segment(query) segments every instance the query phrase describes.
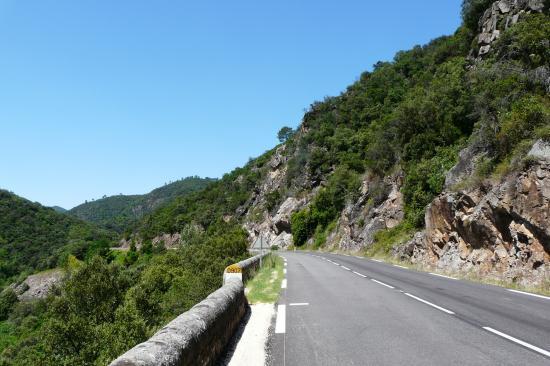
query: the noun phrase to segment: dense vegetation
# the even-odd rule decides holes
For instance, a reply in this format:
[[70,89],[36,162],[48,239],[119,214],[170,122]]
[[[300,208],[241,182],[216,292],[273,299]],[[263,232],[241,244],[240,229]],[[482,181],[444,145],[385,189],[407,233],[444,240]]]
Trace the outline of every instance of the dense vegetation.
[[207,232],[195,233],[186,238],[186,245],[179,249],[168,251],[158,248],[152,253],[141,251],[137,253],[136,261],[130,265],[113,261],[98,255],[82,263],[67,267],[68,279],[58,291],[46,299],[33,302],[14,302],[9,290],[0,294],[0,312],[4,304],[8,304],[10,308],[8,321],[0,322],[0,365],[104,365],[134,345],[147,339],[161,326],[181,313],[187,310],[221,285],[221,274],[226,266],[241,260],[247,256],[247,245],[246,232],[235,226],[219,224],[211,226]]
[[313,181],[323,182],[322,189],[309,207],[293,215],[292,226],[295,244],[301,245],[312,237],[317,241],[338,216],[345,203],[357,193],[357,176],[367,173],[380,180],[400,171],[404,173],[405,220],[389,238],[423,226],[425,208],[443,188],[445,173],[456,163],[459,150],[470,144],[478,144],[489,153],[478,175],[502,174],[517,167],[536,138],[550,138],[550,103],[547,77],[550,63],[550,22],[547,14],[526,14],[518,24],[504,32],[489,55],[479,63],[467,58],[476,35],[479,18],[492,1],[464,1],[463,12],[465,23],[454,35],[437,39],[422,47],[418,46],[409,51],[398,53],[392,62],[382,62],[375,65],[373,71],[364,73],[359,80],[338,97],[327,98],[322,102],[314,103],[304,117],[304,132],[288,143],[295,151],[290,166],[289,185],[300,179],[305,166]]
[[84,259],[89,253],[90,247],[96,250],[100,247],[109,245],[109,240],[113,237],[112,233],[98,229],[75,218],[55,212],[54,210],[26,200],[4,190],[0,190],[0,288],[14,279],[20,279],[33,272],[55,267],[63,263],[70,254],[80,259]]
[[126,230],[137,220],[162,205],[169,202],[177,197],[182,197],[188,194],[202,189],[215,180],[210,178],[202,178],[196,177],[189,177],[167,184],[148,193],[143,195],[122,195],[107,197],[82,204],[71,209],[69,213],[83,220],[88,221],[108,229],[114,230],[120,233]]

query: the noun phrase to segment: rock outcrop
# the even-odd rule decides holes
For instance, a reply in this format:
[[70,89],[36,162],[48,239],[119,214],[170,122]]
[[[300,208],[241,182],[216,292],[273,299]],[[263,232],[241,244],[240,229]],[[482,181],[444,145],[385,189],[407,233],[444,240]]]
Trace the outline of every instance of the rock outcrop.
[[392,228],[399,224],[402,220],[404,215],[403,210],[403,197],[400,191],[402,184],[403,178],[401,174],[386,177],[382,182],[369,176],[364,181],[361,190],[361,195],[356,202],[348,204],[343,211],[337,223],[336,228],[327,238],[327,246],[332,248],[350,251],[358,251],[373,244],[375,234],[380,230]]
[[478,273],[483,276],[492,276],[499,279],[503,276],[509,280],[525,284],[534,285],[546,279],[550,272],[550,174],[550,160],[540,159],[522,171],[508,175],[503,181],[495,184],[486,183],[481,186],[456,192],[446,192],[437,197],[428,208],[425,216],[426,226],[425,232],[417,234],[410,242],[398,249],[396,253],[402,257],[409,257],[412,262],[419,262],[446,270]]
[[475,56],[479,59],[490,52],[493,42],[499,38],[502,32],[518,22],[522,16],[529,13],[536,12],[542,12],[544,8],[544,0],[501,0],[494,2],[490,8],[486,10],[479,22],[480,33],[477,38],[478,48],[475,52]]
[[20,301],[27,301],[39,299],[46,297],[52,290],[55,286],[59,286],[63,281],[65,274],[63,270],[59,269],[55,269],[43,272],[42,272],[28,276],[22,283],[13,287]]

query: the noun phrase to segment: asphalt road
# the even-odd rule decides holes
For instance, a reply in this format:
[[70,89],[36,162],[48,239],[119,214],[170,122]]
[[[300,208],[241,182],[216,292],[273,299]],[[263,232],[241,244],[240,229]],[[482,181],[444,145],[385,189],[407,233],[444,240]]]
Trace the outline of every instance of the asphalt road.
[[437,276],[367,259],[331,254],[292,252],[281,252],[286,261],[286,279],[278,305],[273,335],[270,341],[271,365],[458,365],[550,365],[550,298],[538,297],[510,291],[504,288]]

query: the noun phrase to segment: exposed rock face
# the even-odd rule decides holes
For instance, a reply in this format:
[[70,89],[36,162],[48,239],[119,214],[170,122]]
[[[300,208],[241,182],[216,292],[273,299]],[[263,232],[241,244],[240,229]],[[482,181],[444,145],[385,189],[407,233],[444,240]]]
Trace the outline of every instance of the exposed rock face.
[[[403,178],[401,173],[387,177],[383,180],[370,176],[365,177],[359,198],[354,202],[349,203],[342,212],[334,231],[328,235],[326,246],[334,248],[357,251],[373,243],[375,233],[380,230],[396,226],[403,218],[403,199],[400,190]],[[281,248],[285,248],[292,244],[291,225],[291,214],[307,206],[318,192],[319,182],[316,188],[311,189],[311,178],[304,176],[304,184],[298,187],[299,194],[284,199],[274,214],[270,213],[266,208],[266,198],[271,192],[284,190],[287,167],[287,159],[283,154],[285,146],[281,146],[267,164],[272,168],[270,172],[255,194],[250,204],[244,226],[250,236],[251,243],[255,243],[261,235],[265,246],[276,245]]]
[[20,301],[25,301],[38,299],[46,297],[55,286],[60,285],[64,277],[64,271],[60,269],[56,269],[28,276],[22,283],[14,287],[14,289],[17,294]]
[[481,33],[478,36],[478,48],[476,54],[478,58],[482,58],[486,54],[490,52],[492,43],[498,38],[502,32],[518,22],[520,18],[526,14],[533,12],[541,12],[544,8],[544,0],[500,0],[494,2],[490,8],[486,10],[480,21],[479,25]]
[[162,243],[166,249],[177,249],[181,243],[181,234],[177,233],[173,234],[164,234],[160,236],[153,238],[152,243],[154,245],[158,245]]
[[402,220],[404,215],[403,210],[403,197],[400,191],[403,178],[401,174],[388,176],[381,182],[368,177],[364,180],[360,198],[355,203],[347,205],[338,221],[336,229],[327,239],[327,246],[340,249],[352,251],[357,251],[374,243],[374,235],[381,230],[396,227]]
[[403,257],[410,257],[413,262],[423,262],[446,270],[473,271],[485,276],[505,277],[511,280],[530,285],[539,283],[547,277],[550,272],[550,194],[550,161],[541,159],[535,164],[521,172],[509,175],[500,183],[462,191],[455,193],[444,193],[437,197],[427,209],[425,233],[420,233],[410,242],[399,249],[396,253]]

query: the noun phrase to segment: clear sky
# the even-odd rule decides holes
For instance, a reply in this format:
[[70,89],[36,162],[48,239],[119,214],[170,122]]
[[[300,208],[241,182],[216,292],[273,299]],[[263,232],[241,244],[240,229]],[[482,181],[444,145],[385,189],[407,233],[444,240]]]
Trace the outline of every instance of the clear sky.
[[325,96],[338,94],[378,60],[391,60],[396,51],[425,43],[438,36],[453,33],[459,24],[460,0],[383,1],[361,0],[192,1],[186,0],[0,0],[0,186],[39,203],[70,208],[84,201],[104,195],[144,193],[169,181],[191,175],[218,177],[274,146],[278,129],[285,125],[298,126],[305,107]]

